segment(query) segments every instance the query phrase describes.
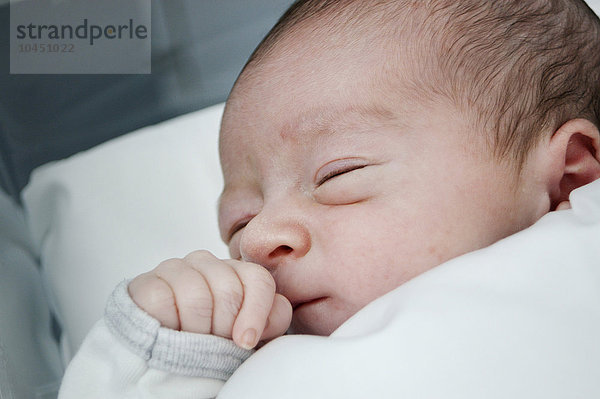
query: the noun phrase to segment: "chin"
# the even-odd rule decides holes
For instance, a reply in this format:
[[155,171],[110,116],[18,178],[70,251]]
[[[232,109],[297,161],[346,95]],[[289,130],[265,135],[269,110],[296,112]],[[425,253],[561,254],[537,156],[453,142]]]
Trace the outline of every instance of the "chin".
[[323,336],[328,336],[336,330],[342,323],[349,318],[339,312],[332,311],[329,307],[327,301],[321,302],[323,303],[299,307],[293,311],[291,326],[287,333],[294,334],[305,334]]
[[323,325],[315,326],[315,325],[299,322],[292,320],[291,326],[288,330],[287,334],[301,334],[321,336],[328,336],[336,330],[338,326],[321,326]]

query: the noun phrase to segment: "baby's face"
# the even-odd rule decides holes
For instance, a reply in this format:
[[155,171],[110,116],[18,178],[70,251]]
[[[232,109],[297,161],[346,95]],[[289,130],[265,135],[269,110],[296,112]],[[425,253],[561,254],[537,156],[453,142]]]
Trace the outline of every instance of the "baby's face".
[[533,223],[537,211],[527,199],[527,192],[516,188],[517,179],[506,165],[495,162],[488,153],[483,135],[469,127],[455,110],[442,104],[423,107],[409,97],[386,95],[386,87],[377,87],[378,56],[339,50],[297,49],[264,61],[260,70],[241,78],[228,103],[221,131],[221,157],[225,182],[219,213],[221,233],[233,257],[262,265],[272,272],[279,292],[290,300],[294,308],[292,327],[295,332],[328,335],[366,304],[414,277],[453,257],[488,245]]

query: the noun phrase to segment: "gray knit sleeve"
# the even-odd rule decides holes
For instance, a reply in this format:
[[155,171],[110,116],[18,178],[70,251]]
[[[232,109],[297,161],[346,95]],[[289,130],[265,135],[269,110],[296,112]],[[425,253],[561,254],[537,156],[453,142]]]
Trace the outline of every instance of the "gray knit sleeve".
[[240,348],[231,340],[212,335],[200,334],[172,330],[160,326],[159,322],[137,306],[129,296],[127,288],[129,281],[124,281],[118,285],[109,298],[105,312],[105,322],[109,330],[134,353],[148,362],[148,367],[180,375],[211,378],[227,380],[231,375],[254,351]]

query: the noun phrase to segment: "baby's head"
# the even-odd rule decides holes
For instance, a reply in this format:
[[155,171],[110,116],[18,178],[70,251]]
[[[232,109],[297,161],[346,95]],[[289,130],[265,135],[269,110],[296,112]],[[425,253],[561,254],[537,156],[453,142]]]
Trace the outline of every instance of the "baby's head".
[[222,122],[220,152],[225,182],[219,213],[220,229],[233,257],[261,264],[272,272],[278,288],[294,305],[293,328],[299,332],[327,335],[364,305],[416,276],[452,258],[483,247],[527,227],[568,199],[571,190],[600,177],[599,147],[600,91],[600,22],[582,1],[552,0],[441,0],[354,1],[308,0],[292,6],[251,57],[230,95]]

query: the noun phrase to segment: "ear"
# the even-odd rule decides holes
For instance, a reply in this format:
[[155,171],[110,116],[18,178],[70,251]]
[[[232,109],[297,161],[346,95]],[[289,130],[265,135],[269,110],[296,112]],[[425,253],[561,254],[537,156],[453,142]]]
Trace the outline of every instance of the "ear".
[[598,128],[591,122],[585,119],[573,119],[565,123],[555,132],[550,141],[550,147],[552,175],[549,190],[552,210],[569,208],[569,195],[575,189],[600,178],[600,134]]

